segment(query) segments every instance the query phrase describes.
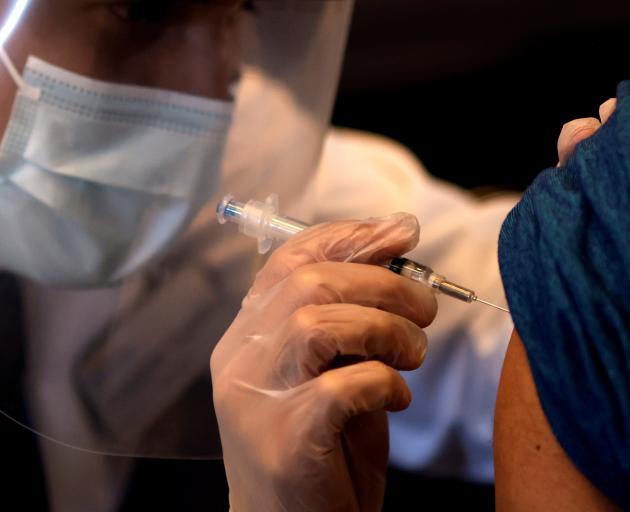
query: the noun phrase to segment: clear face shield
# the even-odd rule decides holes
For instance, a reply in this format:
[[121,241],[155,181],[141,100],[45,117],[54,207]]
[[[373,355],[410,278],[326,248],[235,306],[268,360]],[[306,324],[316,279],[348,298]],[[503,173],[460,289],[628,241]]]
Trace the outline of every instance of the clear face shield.
[[212,458],[220,456],[220,443],[212,407],[208,364],[211,351],[234,317],[259,265],[254,243],[218,225],[213,214],[217,201],[229,191],[243,198],[280,194],[285,212],[299,212],[301,195],[315,171],[334,99],[352,8],[352,0],[262,0],[244,4],[239,0],[101,0],[0,0],[0,272],[16,281],[20,314],[6,322],[20,322],[19,335],[0,336],[0,358],[21,351],[23,363],[12,384],[0,388],[0,412],[41,436],[42,442],[60,443],[79,450],[116,455],[176,458]]

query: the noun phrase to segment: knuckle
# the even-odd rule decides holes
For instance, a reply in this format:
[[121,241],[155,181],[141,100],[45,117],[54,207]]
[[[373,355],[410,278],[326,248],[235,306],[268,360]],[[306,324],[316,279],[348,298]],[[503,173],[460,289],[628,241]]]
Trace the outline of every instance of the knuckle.
[[213,401],[213,405],[217,412],[224,411],[229,408],[231,402],[230,397],[230,387],[224,378],[218,379],[213,379],[212,389]]
[[335,293],[332,287],[327,282],[323,270],[323,263],[316,263],[303,266],[295,270],[289,277],[289,285],[294,294],[301,298],[299,302],[303,304],[321,304],[337,302]]
[[323,351],[314,346],[324,337],[323,329],[318,328],[321,324],[320,318],[321,314],[317,306],[307,305],[295,311],[289,318],[284,330],[286,331],[274,364],[274,382],[283,387],[292,387],[315,376],[319,368],[314,366],[313,354]]
[[216,347],[211,354],[210,357],[209,362],[209,366],[211,375],[218,375],[219,368],[218,363],[218,357],[216,351]]
[[293,313],[290,320],[292,327],[291,332],[307,333],[312,333],[316,331],[321,322],[318,308],[313,305],[306,305]]
[[380,361],[376,360],[370,360],[363,363],[365,369],[373,374],[374,379],[378,379],[384,385],[388,387],[392,385],[397,381],[398,377],[398,373],[393,369],[384,363]]
[[319,283],[321,283],[321,278],[317,270],[316,265],[307,265],[300,267],[292,272],[289,279],[290,285],[294,290],[301,294],[309,293],[316,289]]
[[263,272],[267,267],[272,267],[285,260],[287,256],[286,253],[286,245],[282,245],[276,249],[278,250],[273,251],[267,260],[267,261],[263,268]]
[[220,343],[211,351],[209,362],[210,374],[213,380],[219,380],[221,379],[226,361],[226,352],[223,345]]
[[329,406],[342,400],[343,389],[334,373],[326,372],[318,377],[317,382],[317,392],[319,397]]
[[218,413],[225,410],[229,406],[230,400],[226,393],[222,392],[222,388],[218,387],[213,387],[213,407]]
[[291,320],[292,326],[290,330],[292,334],[290,342],[292,349],[292,358],[300,360],[319,361],[322,366],[330,359],[334,357],[338,344],[335,335],[330,326],[326,328],[322,319],[322,312],[318,306],[311,305],[307,305],[296,311],[292,316]]
[[291,254],[284,245],[272,252],[262,269],[258,272],[257,277],[263,277],[269,274],[273,274],[280,270],[290,268],[289,262],[293,259]]

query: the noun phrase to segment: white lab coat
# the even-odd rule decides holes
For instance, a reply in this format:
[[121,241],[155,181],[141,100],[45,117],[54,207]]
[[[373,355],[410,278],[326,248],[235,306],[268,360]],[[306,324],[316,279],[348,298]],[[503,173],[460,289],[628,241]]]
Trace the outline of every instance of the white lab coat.
[[[320,166],[300,201],[288,205],[290,215],[312,221],[385,215],[399,210],[417,214],[422,226],[421,243],[411,256],[477,292],[481,297],[504,305],[497,263],[497,241],[500,224],[516,199],[509,196],[481,202],[457,188],[432,178],[409,152],[391,141],[364,133],[332,129],[328,132]],[[443,297],[437,321],[428,329],[430,351],[421,370],[404,375],[415,397],[409,410],[391,416],[391,462],[399,467],[486,482],[493,480],[491,442],[493,409],[501,364],[512,325],[508,315],[478,304],[468,305]],[[144,277],[131,278],[122,288],[75,292],[52,290],[26,284],[30,377],[30,403],[35,424],[43,431],[62,428],[79,444],[89,445],[94,434],[71,379],[75,355],[134,297]],[[166,302],[158,298],[144,318],[131,322],[130,330],[166,331],[177,321],[193,313],[198,301],[209,313],[206,327],[193,335],[216,342],[233,317],[261,261],[255,253],[254,242],[215,222],[214,201],[203,211],[166,259],[190,258],[192,269],[201,263],[204,273],[214,274],[213,284],[187,300]],[[41,443],[53,512],[93,511],[114,511],[123,493],[132,462],[82,453],[45,441]],[[298,192],[286,190],[281,176],[270,176],[265,187],[279,191],[281,197]],[[229,191],[239,197],[239,180],[227,178],[221,193]]]
[[[386,215],[396,211],[406,211],[416,215],[421,225],[420,243],[410,256],[463,286],[474,289],[480,298],[505,306],[505,300],[499,274],[497,251],[499,230],[503,220],[518,198],[514,195],[504,195],[481,201],[461,189],[430,176],[419,161],[406,149],[390,140],[370,134],[344,130],[332,130],[329,135],[314,187],[314,220],[322,220]],[[509,315],[478,303],[469,305],[447,297],[439,297],[439,313],[434,323],[426,330],[429,340],[428,355],[421,369],[403,374],[413,393],[413,402],[407,411],[390,415],[390,443],[391,463],[399,468],[479,482],[493,482],[492,442],[493,412],[501,365],[513,325]]]

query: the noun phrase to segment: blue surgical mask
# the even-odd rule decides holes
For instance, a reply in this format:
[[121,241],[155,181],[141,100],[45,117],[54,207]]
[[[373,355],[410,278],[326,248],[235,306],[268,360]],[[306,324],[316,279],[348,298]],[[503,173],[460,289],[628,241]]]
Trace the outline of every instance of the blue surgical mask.
[[29,56],[22,76],[18,81],[18,91],[0,149],[0,268],[32,279],[42,284],[63,287],[88,287],[112,285],[142,266],[167,247],[216,190],[226,138],[232,115],[232,103],[161,90],[96,81],[64,70]]

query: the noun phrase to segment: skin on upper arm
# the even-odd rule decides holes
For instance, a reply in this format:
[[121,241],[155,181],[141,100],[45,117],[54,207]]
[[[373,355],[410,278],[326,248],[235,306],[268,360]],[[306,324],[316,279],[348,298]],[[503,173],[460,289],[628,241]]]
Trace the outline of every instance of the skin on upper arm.
[[518,334],[515,330],[510,341],[503,368],[497,400],[494,429],[494,446],[496,489],[496,510],[500,512],[573,511],[615,511],[620,510],[589,481],[580,473],[558,443],[542,410],[524,346]]

